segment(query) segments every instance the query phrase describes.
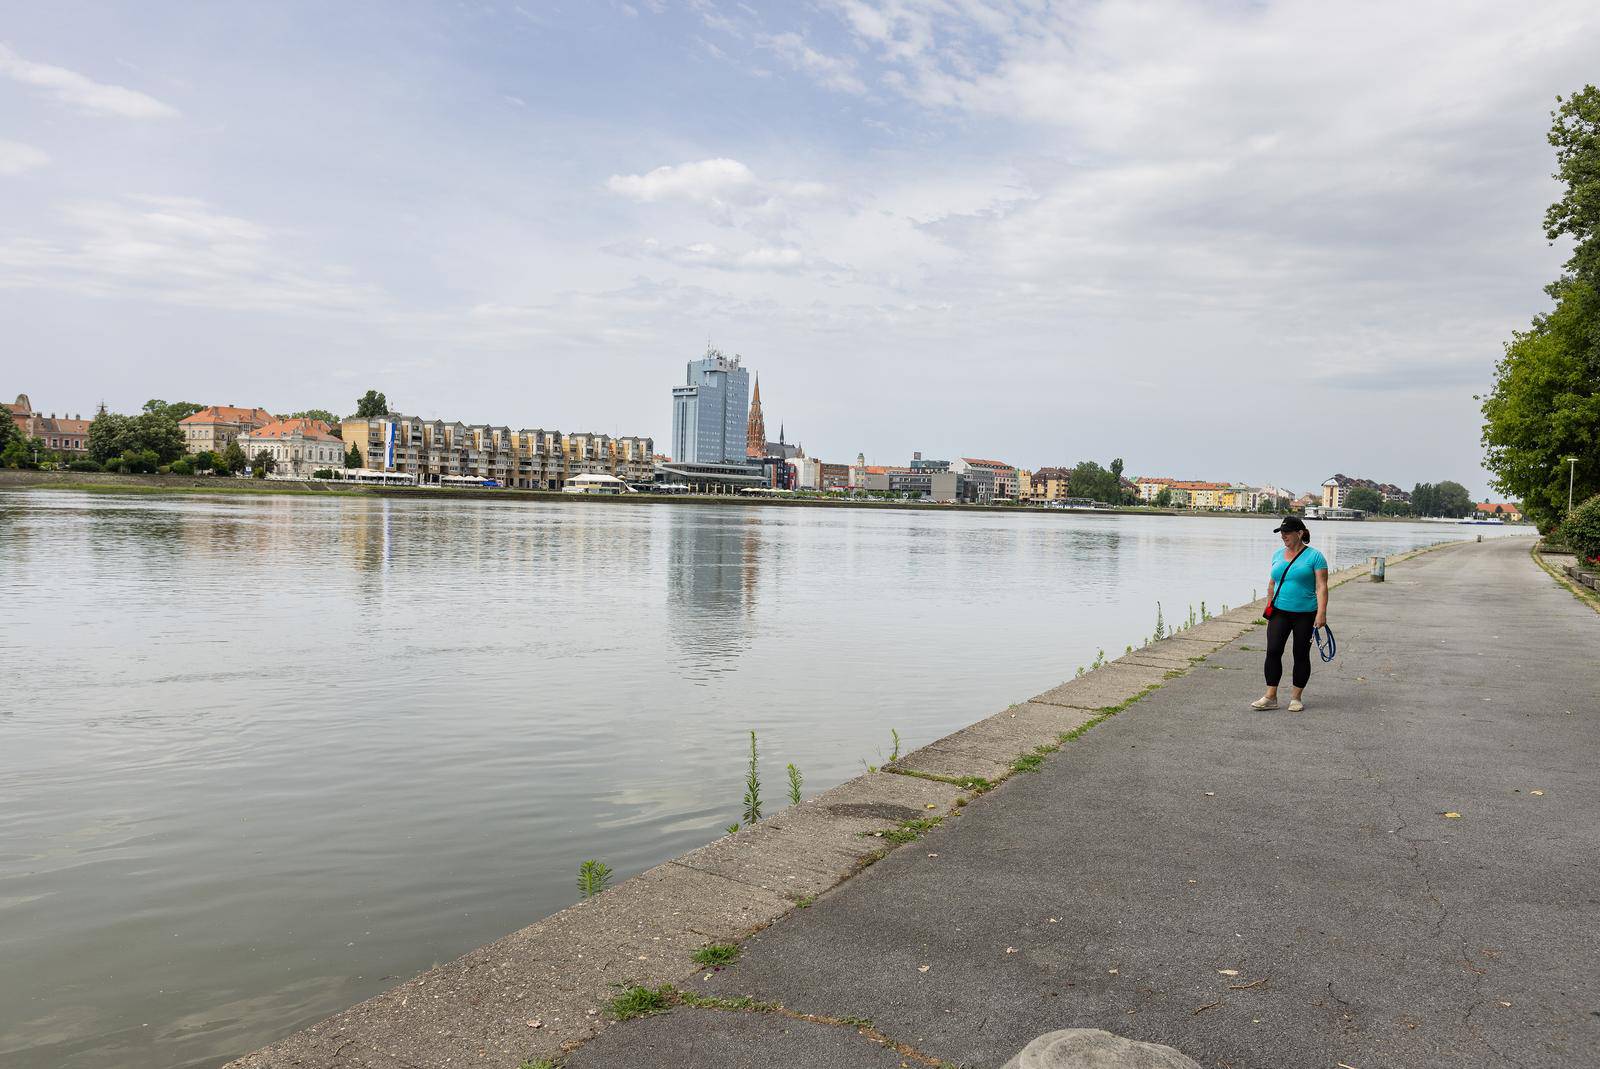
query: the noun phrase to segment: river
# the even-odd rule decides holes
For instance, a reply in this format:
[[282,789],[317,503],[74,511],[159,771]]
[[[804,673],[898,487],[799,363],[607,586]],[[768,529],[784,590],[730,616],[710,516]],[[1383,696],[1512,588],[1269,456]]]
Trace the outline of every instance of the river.
[[[598,857],[624,877],[714,838],[738,816],[749,730],[758,731],[768,809],[782,803],[785,764],[796,764],[811,795],[889,757],[894,729],[909,750],[1058,683],[1104,650],[1110,658],[1154,631],[1159,601],[1166,624],[1264,592],[1273,522],[1263,519],[472,500],[120,495],[0,491],[0,962],[0,1063],[20,1069],[162,1069],[216,1065],[572,903],[579,862]],[[1316,542],[1336,567],[1444,539],[1532,532],[1528,529],[1376,522],[1312,524]]]

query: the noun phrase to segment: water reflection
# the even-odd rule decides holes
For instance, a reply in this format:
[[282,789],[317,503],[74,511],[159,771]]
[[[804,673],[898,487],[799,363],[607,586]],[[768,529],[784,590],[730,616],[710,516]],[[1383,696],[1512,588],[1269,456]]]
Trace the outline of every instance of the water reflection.
[[782,567],[763,542],[760,516],[729,509],[713,511],[711,515],[677,509],[668,522],[667,610],[671,641],[682,657],[675,659],[677,670],[687,679],[703,684],[712,673],[732,671],[739,658],[750,647],[756,627],[756,610],[763,568]]

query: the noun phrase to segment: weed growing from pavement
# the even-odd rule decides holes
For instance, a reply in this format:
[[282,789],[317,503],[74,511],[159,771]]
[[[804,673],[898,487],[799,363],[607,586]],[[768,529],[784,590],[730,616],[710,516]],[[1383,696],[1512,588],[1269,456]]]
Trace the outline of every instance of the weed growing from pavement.
[[750,751],[746,779],[746,787],[743,799],[743,822],[750,826],[762,819],[761,806],[760,783],[758,769],[757,734],[753,729],[750,733]]
[[954,785],[976,793],[982,793],[992,789],[996,784],[982,777],[976,776],[955,777],[903,768],[884,769],[894,774]]
[[558,1069],[558,1063],[548,1058],[541,1058],[533,1060],[526,1060],[520,1064],[519,1069]]
[[796,899],[796,908],[801,909],[809,908],[815,901],[815,896],[806,895]]
[[891,732],[893,744],[893,750],[889,760],[891,762],[896,761],[900,757],[901,739],[897,730],[891,727]]
[[943,820],[942,816],[905,821],[896,827],[883,832],[882,836],[885,840],[898,844],[908,843],[917,840],[924,833],[940,825]]
[[787,767],[787,771],[789,787],[789,796],[791,805],[798,805],[801,800],[801,789],[803,782],[803,776],[794,764],[790,763]]
[[587,898],[597,895],[609,885],[613,875],[612,870],[602,862],[591,859],[581,863],[577,880],[578,888],[582,897]]
[[736,962],[740,953],[740,947],[736,944],[711,943],[697,950],[692,959],[698,966],[713,968],[730,965]]
[[1022,754],[1012,762],[1011,769],[1012,773],[1037,771],[1042,765],[1046,756],[1059,751],[1059,745],[1045,744],[1035,747],[1032,751]]
[[610,1011],[618,1022],[665,1012],[671,1006],[673,989],[670,984],[654,989],[639,986],[627,987],[610,1001]]

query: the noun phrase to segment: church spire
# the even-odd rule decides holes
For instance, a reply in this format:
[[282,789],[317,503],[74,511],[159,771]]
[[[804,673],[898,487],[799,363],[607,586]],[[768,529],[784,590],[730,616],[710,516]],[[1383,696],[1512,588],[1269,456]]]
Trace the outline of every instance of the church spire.
[[764,420],[761,405],[759,385],[759,375],[756,375],[747,429],[747,457],[764,457],[766,453],[766,436]]

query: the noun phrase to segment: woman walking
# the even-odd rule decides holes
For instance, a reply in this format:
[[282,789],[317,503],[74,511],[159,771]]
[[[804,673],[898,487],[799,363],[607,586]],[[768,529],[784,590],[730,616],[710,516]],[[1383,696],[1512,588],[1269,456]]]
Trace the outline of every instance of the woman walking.
[[1281,534],[1282,546],[1273,556],[1269,580],[1267,646],[1265,661],[1266,693],[1251,705],[1255,710],[1278,709],[1278,689],[1283,673],[1282,657],[1286,644],[1293,640],[1292,697],[1288,706],[1289,712],[1300,712],[1304,707],[1302,697],[1310,675],[1310,647],[1314,629],[1325,626],[1328,601],[1328,562],[1320,552],[1310,546],[1310,534],[1303,520],[1290,516],[1273,532]]

